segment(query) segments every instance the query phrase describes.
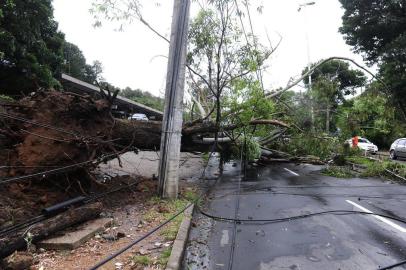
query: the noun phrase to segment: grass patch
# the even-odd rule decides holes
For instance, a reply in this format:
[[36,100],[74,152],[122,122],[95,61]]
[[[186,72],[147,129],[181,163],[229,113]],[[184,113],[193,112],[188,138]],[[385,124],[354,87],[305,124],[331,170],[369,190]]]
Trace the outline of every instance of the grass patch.
[[164,250],[163,251],[160,255],[157,261],[157,265],[158,264],[162,266],[167,266],[165,265],[169,262],[168,261],[171,254],[171,250],[173,249],[170,248],[168,248]]
[[14,100],[12,97],[0,94],[0,101],[13,102]]
[[183,214],[182,214],[177,217],[160,232],[160,235],[164,237],[165,241],[172,241],[176,239],[177,233],[179,229],[181,223],[184,216]]
[[[186,199],[181,199],[165,200],[158,197],[152,197],[148,204],[152,206],[148,211],[144,213],[143,218],[146,222],[158,222],[160,223],[165,221],[170,218],[184,208],[190,202]],[[165,240],[171,240],[175,239],[179,227],[184,215],[182,213],[163,229],[160,234],[164,236]],[[188,196],[194,196],[190,192]]]
[[[148,204],[151,208],[143,214],[143,219],[147,222],[163,222],[170,218],[175,214],[186,207],[190,202],[201,203],[201,199],[195,191],[191,190],[187,190],[182,195],[182,199],[178,199],[166,200],[156,196],[149,199]],[[172,248],[168,248],[163,250],[159,257],[153,260],[147,256],[134,256],[132,259],[134,263],[145,266],[153,264],[158,264],[164,266],[166,265],[170,256]],[[183,212],[161,230],[159,234],[163,237],[165,241],[172,241],[176,238],[179,228],[184,216]]]
[[206,165],[208,163],[210,155],[209,152],[205,152],[207,153],[203,153],[202,158]]
[[135,264],[145,266],[151,265],[153,262],[151,258],[149,256],[145,255],[137,255],[132,257],[132,260]]
[[182,195],[184,198],[185,199],[190,202],[196,204],[194,205],[202,206],[203,202],[201,195],[200,195],[194,190],[186,190]]
[[400,180],[399,179],[389,172],[388,171],[388,170],[404,178],[406,178],[406,165],[390,161],[386,161],[384,162],[374,162],[368,165],[366,169],[361,175],[365,177],[384,177],[396,180]]
[[354,176],[354,175],[350,170],[350,169],[346,167],[330,166],[329,167],[322,170],[322,174],[328,176],[339,178],[353,178]]
[[369,159],[365,157],[359,156],[352,156],[350,157],[346,157],[347,161],[357,164],[362,165],[369,166],[375,163],[376,161]]

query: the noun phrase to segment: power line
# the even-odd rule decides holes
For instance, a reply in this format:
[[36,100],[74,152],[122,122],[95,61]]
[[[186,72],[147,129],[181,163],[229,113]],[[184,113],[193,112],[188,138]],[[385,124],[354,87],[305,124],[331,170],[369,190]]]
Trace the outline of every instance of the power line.
[[[125,146],[109,141],[104,141],[99,138],[100,137],[94,136],[85,136],[77,132],[70,131],[62,128],[56,127],[52,125],[42,123],[30,120],[29,119],[5,113],[0,112],[0,116],[31,124],[34,125],[43,127],[63,133],[71,135],[75,137],[74,139],[82,138],[83,139],[96,139],[97,142],[102,143],[110,143],[115,146],[122,148],[127,148],[130,146]],[[52,140],[59,141],[58,139],[46,137],[42,136],[42,137],[46,139],[50,139]],[[34,134],[32,134],[36,136],[40,136],[42,135]],[[26,132],[31,133],[29,132],[24,130],[22,131]],[[70,142],[68,141],[64,140],[64,142]]]
[[[4,236],[4,235],[16,232],[22,229],[32,225],[36,224],[49,218],[55,216],[53,215],[49,216],[49,215],[42,214],[42,215],[37,216],[30,219],[22,223],[7,227],[0,230],[0,236]],[[96,200],[106,197],[106,196],[111,194],[122,190],[139,184],[145,180],[139,180],[129,184],[98,194],[96,194],[82,201],[85,205]]]
[[[190,203],[174,215],[147,233],[136,240],[132,242],[118,251],[112,254],[95,265],[93,267],[89,268],[89,270],[93,270],[97,269],[105,264],[123,253],[128,250],[135,245],[148,237],[153,234],[157,231],[165,226],[172,221],[177,217],[202,198],[204,194],[210,191],[212,189],[208,188],[210,189],[204,193],[203,193],[191,203]],[[200,179],[203,179],[207,168],[209,163],[208,161],[202,172]],[[209,157],[209,161],[213,154],[216,146],[216,144],[213,144]],[[216,181],[212,187],[216,185],[219,178],[218,177]]]
[[95,161],[100,161],[106,158],[113,156],[117,156],[116,152],[113,154],[105,155],[105,156],[98,158],[70,165],[49,170],[36,173],[33,174],[14,177],[4,179],[0,179],[0,185],[3,185],[12,182],[29,179],[40,176],[44,177],[47,175],[58,173],[63,171],[69,169],[82,166],[91,163]]
[[97,269],[105,264],[123,253],[134,246],[135,245],[148,237],[153,234],[160,229],[165,226],[176,218],[194,204],[190,203],[189,204],[170,218],[164,222],[136,240],[132,242],[118,251],[109,256],[98,263],[89,269],[89,270],[93,270]]
[[229,218],[221,216],[217,216],[206,212],[201,209],[202,208],[197,207],[200,213],[205,216],[212,219],[219,221],[230,222],[236,222],[240,224],[257,224],[259,223],[263,224],[267,224],[283,222],[311,217],[319,215],[324,215],[328,214],[337,215],[348,215],[352,214],[369,215],[373,215],[383,217],[397,221],[406,224],[406,220],[392,216],[382,214],[365,212],[348,210],[334,210],[317,212],[308,214],[292,216],[291,217],[272,219],[241,219]]
[[399,266],[406,264],[406,260],[399,262],[391,265],[380,268],[377,270],[387,270],[392,269]]

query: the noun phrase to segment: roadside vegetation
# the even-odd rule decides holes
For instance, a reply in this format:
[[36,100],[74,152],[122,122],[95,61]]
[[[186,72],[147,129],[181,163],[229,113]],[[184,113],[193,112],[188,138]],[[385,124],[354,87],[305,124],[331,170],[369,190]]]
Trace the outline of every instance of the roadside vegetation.
[[[184,208],[188,203],[193,202],[200,205],[201,200],[196,191],[188,189],[182,192],[181,198],[168,200],[157,197],[152,197],[147,203],[153,207],[143,214],[143,221],[149,223],[162,223]],[[140,254],[135,255],[130,258],[131,263],[140,266],[150,266],[155,265],[161,268],[165,268],[171,253],[172,248],[170,247],[166,248],[157,256],[153,256],[149,254],[144,255]],[[185,215],[182,213],[166,226],[158,233],[163,239],[165,241],[170,242],[175,240],[181,223]]]
[[355,176],[356,175],[349,167],[341,166],[330,166],[322,170],[322,174],[328,176],[339,178],[351,178]]

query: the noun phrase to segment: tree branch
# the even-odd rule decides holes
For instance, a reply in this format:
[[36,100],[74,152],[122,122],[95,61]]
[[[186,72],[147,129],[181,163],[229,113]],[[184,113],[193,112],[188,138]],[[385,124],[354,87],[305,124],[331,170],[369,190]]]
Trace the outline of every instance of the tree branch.
[[387,88],[388,88],[386,84],[384,82],[371,72],[353,60],[349,58],[343,57],[335,57],[335,56],[326,59],[314,66],[304,74],[298,79],[283,89],[280,90],[275,92],[268,93],[266,96],[269,98],[273,98],[280,95],[293,87],[299,83],[305,78],[310,75],[313,71],[322,65],[330,61],[335,60],[340,60],[349,61],[372,76],[374,78],[382,84]]

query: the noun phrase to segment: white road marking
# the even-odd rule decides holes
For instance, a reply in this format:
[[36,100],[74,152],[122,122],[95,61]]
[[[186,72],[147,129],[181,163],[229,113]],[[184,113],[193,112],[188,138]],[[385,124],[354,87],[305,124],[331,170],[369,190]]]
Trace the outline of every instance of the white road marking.
[[229,237],[228,230],[223,230],[222,233],[222,235],[220,243],[221,247],[223,247],[229,243]]
[[[373,215],[375,218],[379,220],[404,233],[406,233],[406,229],[391,221],[383,217],[375,215]],[[350,200],[346,200],[347,203],[349,203],[365,212],[374,214],[373,213],[373,212],[362,206]]]
[[296,176],[299,176],[299,174],[297,174],[297,173],[290,170],[286,168],[283,169],[285,170]]

